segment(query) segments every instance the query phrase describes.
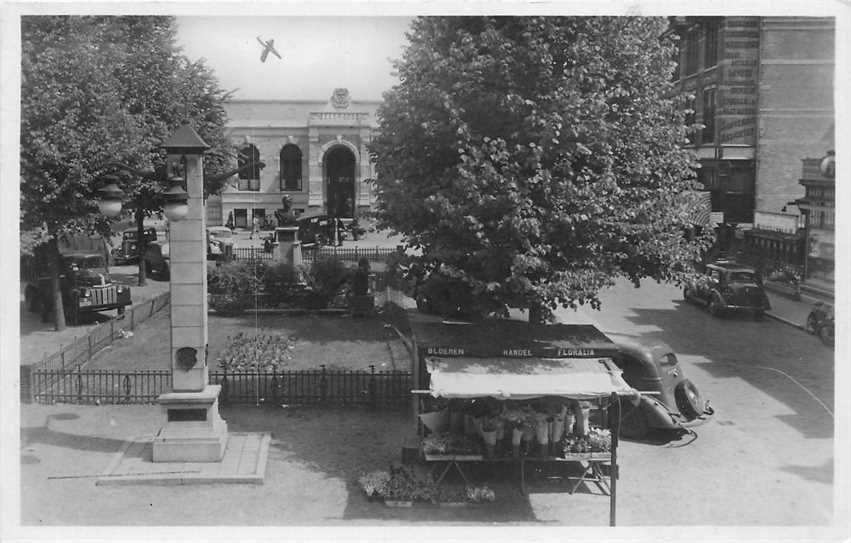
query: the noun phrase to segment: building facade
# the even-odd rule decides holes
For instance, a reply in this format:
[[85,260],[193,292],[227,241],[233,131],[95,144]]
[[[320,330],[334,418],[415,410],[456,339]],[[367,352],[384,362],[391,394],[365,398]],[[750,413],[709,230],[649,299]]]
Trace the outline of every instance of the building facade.
[[282,198],[288,197],[296,214],[324,214],[344,219],[355,218],[359,212],[370,208],[374,200],[370,182],[374,172],[367,149],[378,126],[375,115],[380,101],[353,101],[345,88],[334,89],[329,100],[307,101],[235,100],[225,104],[229,120],[227,129],[230,140],[239,155],[237,163],[257,165],[231,180],[219,196],[211,196],[208,201],[208,223],[220,225],[231,223],[238,228],[251,227],[256,218],[261,225],[274,223],[274,212],[282,207]]
[[724,222],[749,229],[754,224],[754,211],[778,213],[802,194],[798,179],[802,157],[823,155],[826,149],[832,149],[834,140],[834,65],[835,23],[833,18],[783,17],[673,17],[670,29],[681,37],[676,78],[678,87],[692,96],[689,109],[694,111],[692,121],[704,126],[689,142],[700,160],[699,180],[711,194],[712,211],[723,214]]

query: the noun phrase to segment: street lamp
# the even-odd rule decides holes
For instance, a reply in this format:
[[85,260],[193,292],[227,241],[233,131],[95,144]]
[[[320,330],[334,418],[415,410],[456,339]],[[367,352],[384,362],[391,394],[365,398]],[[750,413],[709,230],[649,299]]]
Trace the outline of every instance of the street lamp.
[[[207,348],[208,344],[207,315],[204,179],[202,155],[209,147],[190,126],[186,125],[179,129],[162,145],[167,155],[167,166],[180,166],[169,171],[171,187],[163,193],[163,210],[168,220],[174,223],[169,230],[171,271],[170,278],[170,352],[172,375],[172,390],[161,395],[156,399],[162,410],[164,424],[153,440],[152,457],[153,462],[221,462],[228,438],[227,425],[218,412],[218,398],[222,386],[208,384]],[[108,183],[101,192],[102,209],[114,214],[120,212],[120,198]]]
[[113,175],[108,175],[103,178],[104,185],[97,191],[99,196],[98,205],[100,211],[104,216],[112,218],[118,216],[121,211],[124,193],[117,185],[118,178]]
[[179,177],[173,177],[169,179],[170,187],[162,194],[164,215],[171,222],[176,222],[185,218],[189,210],[188,201],[189,196],[183,186],[183,179]]

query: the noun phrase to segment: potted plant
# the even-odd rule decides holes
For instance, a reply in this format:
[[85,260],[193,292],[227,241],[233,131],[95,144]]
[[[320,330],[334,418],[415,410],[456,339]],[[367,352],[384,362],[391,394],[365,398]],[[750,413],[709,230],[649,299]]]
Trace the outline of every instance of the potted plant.
[[369,501],[379,500],[383,498],[387,491],[387,485],[390,480],[390,474],[386,471],[377,470],[364,474],[358,479],[359,484],[366,495]]
[[466,488],[467,499],[473,503],[483,503],[495,501],[495,492],[489,488],[486,484],[480,486],[476,485],[468,485]]

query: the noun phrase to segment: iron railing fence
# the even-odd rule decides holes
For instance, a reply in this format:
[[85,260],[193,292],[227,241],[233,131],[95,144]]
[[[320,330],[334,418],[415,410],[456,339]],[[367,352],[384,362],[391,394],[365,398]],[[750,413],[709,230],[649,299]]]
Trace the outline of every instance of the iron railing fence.
[[[410,371],[387,371],[332,369],[321,369],[270,371],[234,371],[214,370],[209,373],[209,383],[221,385],[220,403],[224,404],[359,405],[388,408],[404,406],[410,398],[411,376]],[[60,370],[40,369],[31,372],[31,401],[42,403],[116,404],[122,403],[135,404],[153,403],[160,394],[171,391],[171,370],[143,370],[125,371],[76,369],[64,371]]]

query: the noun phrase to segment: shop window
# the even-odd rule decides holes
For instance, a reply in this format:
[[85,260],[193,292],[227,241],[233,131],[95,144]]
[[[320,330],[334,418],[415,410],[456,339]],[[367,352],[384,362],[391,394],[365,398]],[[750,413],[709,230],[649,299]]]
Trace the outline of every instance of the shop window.
[[240,149],[237,160],[239,169],[249,165],[247,169],[240,171],[238,189],[246,191],[260,191],[260,154],[258,149],[253,144],[249,144]]
[[702,123],[704,127],[702,131],[702,143],[712,143],[715,139],[715,126],[716,104],[716,89],[704,89],[703,94],[703,100]]
[[704,68],[708,68],[717,65],[718,51],[718,26],[713,24],[705,27]]
[[[689,129],[696,123],[696,114],[695,109],[696,105],[694,96],[690,95],[686,100],[685,105],[685,124]],[[687,140],[692,145],[695,141],[694,134],[690,129],[687,133]]]
[[285,191],[298,191],[302,190],[302,154],[299,148],[293,144],[287,144],[282,149],[280,155],[280,162],[281,166],[280,177],[280,190]]
[[687,32],[684,39],[685,59],[685,75],[687,76],[696,73],[698,69],[699,52],[698,43],[698,31],[696,28]]

